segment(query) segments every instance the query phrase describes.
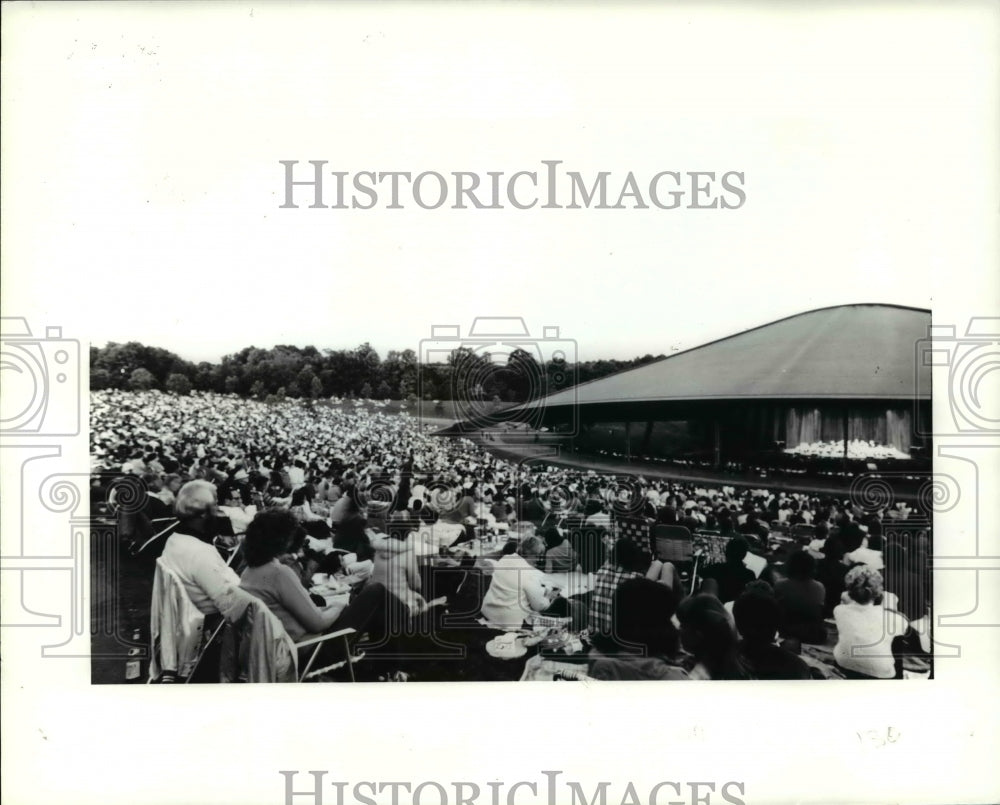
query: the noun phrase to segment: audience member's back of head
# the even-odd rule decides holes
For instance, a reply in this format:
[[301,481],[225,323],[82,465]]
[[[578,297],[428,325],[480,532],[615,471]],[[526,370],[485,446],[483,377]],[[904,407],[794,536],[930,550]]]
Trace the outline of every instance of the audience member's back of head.
[[880,605],[883,600],[883,579],[880,573],[866,565],[857,565],[849,570],[845,578],[845,588],[850,598],[857,603],[865,605],[869,604]]
[[838,530],[838,534],[844,545],[845,553],[850,553],[857,550],[862,547],[865,536],[858,525],[846,514],[841,518]]
[[805,550],[799,550],[789,556],[786,567],[789,578],[797,580],[806,580],[815,577],[816,561],[812,554]]
[[756,581],[749,584],[734,604],[733,611],[736,627],[742,637],[749,642],[766,644],[774,641],[779,626],[780,616],[779,606],[771,588],[766,582]]
[[207,513],[216,498],[215,487],[210,482],[203,480],[192,480],[182,486],[177,494],[175,502],[175,513],[178,518],[183,521],[199,517]]
[[556,527],[551,527],[546,529],[543,536],[546,548],[549,549],[559,546],[563,542],[563,538]]
[[838,562],[842,561],[846,552],[844,546],[843,542],[839,537],[834,535],[827,538],[823,547],[823,553],[827,560]]
[[674,655],[679,647],[679,636],[672,622],[672,617],[675,611],[675,597],[670,589],[649,579],[629,579],[618,586],[613,595],[612,608],[616,644],[627,650],[639,650],[645,655]]
[[742,564],[749,551],[749,544],[743,537],[734,537],[727,542],[725,549],[725,555],[727,564]]
[[665,525],[676,525],[678,521],[677,512],[674,508],[668,505],[659,509],[657,516],[657,523]]
[[545,542],[540,538],[536,536],[532,536],[524,539],[517,550],[518,554],[525,558],[535,558],[544,554],[545,548]]
[[611,563],[616,567],[625,571],[638,572],[642,572],[643,557],[641,549],[636,543],[627,538],[620,538],[615,543],[612,549],[610,556]]
[[267,563],[272,559],[288,551],[290,545],[299,530],[299,523],[289,511],[273,509],[258,513],[248,526],[243,545],[244,556],[249,567],[258,567]]
[[737,643],[735,629],[721,601],[713,595],[703,593],[686,598],[677,609],[677,616],[682,626],[681,637],[684,648],[693,654],[697,660],[705,666],[712,678],[742,678],[746,675],[740,670],[735,656]]

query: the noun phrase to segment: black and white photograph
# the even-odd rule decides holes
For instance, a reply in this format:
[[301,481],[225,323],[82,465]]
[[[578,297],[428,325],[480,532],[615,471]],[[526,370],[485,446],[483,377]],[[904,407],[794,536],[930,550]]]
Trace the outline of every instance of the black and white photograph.
[[[93,657],[93,682],[479,681],[594,678],[604,680],[928,679],[932,673],[930,556],[933,548],[929,373],[914,346],[926,341],[931,311],[871,303],[809,311],[675,354],[626,360],[570,361],[577,345],[551,326],[533,342],[523,319],[476,318],[468,335],[444,326],[419,350],[390,350],[384,361],[367,342],[355,350],[251,346],[214,364],[187,362],[171,351],[131,342],[91,350],[91,515],[110,538],[92,547],[93,615],[108,644]],[[139,651],[122,655],[131,635]]]
[[4,3],[2,7],[2,313],[0,380],[4,801],[23,803],[524,804],[995,803],[1000,631],[1000,418],[998,8],[988,3],[850,5],[679,3],[124,3]]

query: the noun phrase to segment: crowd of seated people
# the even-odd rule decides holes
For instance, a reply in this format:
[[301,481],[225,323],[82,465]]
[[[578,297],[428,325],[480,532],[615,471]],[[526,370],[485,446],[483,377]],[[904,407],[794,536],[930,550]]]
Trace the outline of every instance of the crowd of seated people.
[[[803,669],[772,648],[792,653],[799,644],[823,644],[835,624],[838,638],[835,660],[847,674],[884,678],[897,675],[899,667],[857,662],[844,641],[868,639],[870,626],[889,604],[899,609],[893,635],[923,646],[912,625],[927,621],[929,594],[927,526],[902,529],[889,527],[927,521],[907,505],[869,510],[829,496],[617,475],[541,464],[518,464],[495,455],[473,440],[434,438],[413,418],[357,408],[307,407],[294,401],[267,404],[226,395],[196,394],[184,397],[112,390],[91,393],[91,446],[94,506],[115,513],[115,488],[126,475],[141,480],[149,501],[144,513],[154,525],[175,516],[182,522],[158,549],[185,574],[195,605],[218,613],[210,601],[220,585],[238,583],[266,602],[294,637],[349,623],[371,632],[388,606],[417,614],[427,606],[416,565],[423,548],[413,536],[426,528],[437,530],[444,546],[470,540],[485,526],[502,534],[529,523],[497,561],[481,608],[486,620],[504,628],[521,629],[525,614],[550,612],[556,603],[603,642],[600,668],[628,679],[641,666],[656,678],[680,677],[672,662],[686,655],[685,678],[794,678]],[[615,537],[626,520],[680,527],[725,541],[724,559],[698,568],[696,589],[685,589],[678,567],[653,555],[655,546]],[[336,562],[352,562],[370,592],[358,607],[317,607],[306,589],[314,572],[342,569]],[[244,578],[209,557],[216,514],[225,515],[233,534],[243,535]],[[578,572],[590,577],[592,591],[567,603],[530,579],[537,575]],[[775,530],[786,535],[801,525],[809,534],[760,574],[747,566],[748,555],[766,556]],[[655,647],[656,664],[623,659],[625,644]],[[319,555],[310,545],[328,541],[332,550]]]

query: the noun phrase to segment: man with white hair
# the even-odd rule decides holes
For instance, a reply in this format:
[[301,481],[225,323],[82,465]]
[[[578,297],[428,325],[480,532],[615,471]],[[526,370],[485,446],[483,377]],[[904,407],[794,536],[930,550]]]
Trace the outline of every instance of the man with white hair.
[[192,603],[205,615],[216,615],[229,597],[233,589],[239,586],[239,576],[228,566],[212,543],[215,533],[215,520],[219,513],[214,485],[204,480],[193,480],[181,487],[177,494],[174,511],[180,522],[178,530],[168,538],[162,556],[164,563],[180,578]]

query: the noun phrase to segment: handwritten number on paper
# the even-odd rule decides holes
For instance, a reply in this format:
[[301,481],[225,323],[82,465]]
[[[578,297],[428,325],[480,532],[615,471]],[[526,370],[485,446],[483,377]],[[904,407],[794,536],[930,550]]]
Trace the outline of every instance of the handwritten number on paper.
[[901,734],[896,728],[891,726],[886,729],[873,729],[856,732],[860,744],[879,748],[889,744],[893,744],[900,740]]

